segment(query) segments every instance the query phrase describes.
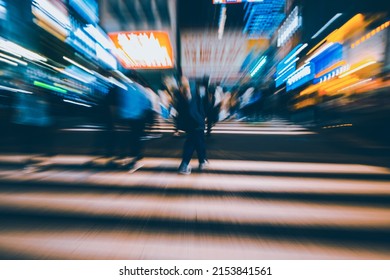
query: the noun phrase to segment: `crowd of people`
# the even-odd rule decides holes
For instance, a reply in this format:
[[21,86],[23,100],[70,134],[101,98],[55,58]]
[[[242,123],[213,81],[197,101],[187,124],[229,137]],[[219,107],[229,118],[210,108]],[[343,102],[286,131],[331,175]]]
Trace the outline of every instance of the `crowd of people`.
[[[95,115],[100,117],[100,123],[104,126],[95,145],[96,149],[95,153],[101,153],[103,148],[104,158],[109,159],[107,164],[132,170],[137,170],[144,155],[143,138],[145,138],[145,132],[150,130],[157,118],[162,118],[173,122],[175,129],[173,136],[185,136],[181,163],[177,172],[184,174],[191,174],[190,162],[195,151],[198,157],[200,171],[206,169],[209,164],[207,157],[205,137],[211,137],[213,127],[216,123],[234,117],[238,119],[244,116],[248,117],[258,110],[257,105],[261,99],[261,93],[254,88],[249,88],[244,91],[237,86],[229,89],[219,83],[211,84],[208,77],[190,80],[185,77],[177,78],[171,76],[164,79],[161,87],[157,92],[136,82],[124,82],[119,85],[113,85],[103,100],[93,110],[98,111]],[[14,95],[14,111],[12,119],[15,125],[14,131],[22,152],[32,154],[38,143],[43,144],[48,155],[52,154],[54,120],[50,113],[51,105],[46,94],[39,94],[35,89],[33,94],[28,87]],[[16,83],[16,88],[25,88]]]

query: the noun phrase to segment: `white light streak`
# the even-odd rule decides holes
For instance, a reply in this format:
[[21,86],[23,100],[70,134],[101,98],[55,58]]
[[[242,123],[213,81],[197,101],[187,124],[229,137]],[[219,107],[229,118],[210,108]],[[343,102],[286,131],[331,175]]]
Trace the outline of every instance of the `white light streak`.
[[344,77],[356,72],[368,66],[376,63],[376,61],[370,61],[358,67],[346,72],[343,74],[338,77],[340,78],[344,78]]
[[70,77],[80,81],[88,84],[89,82],[81,78],[76,75],[74,75],[65,70],[60,70],[60,72]]
[[0,61],[2,61],[10,65],[14,66],[18,66],[18,64],[14,62],[10,61],[6,59],[0,58]]
[[337,92],[339,92],[353,88],[363,84],[367,83],[373,79],[371,78],[364,80],[356,83],[354,84],[341,89]]
[[288,62],[293,59],[295,57],[304,49],[309,45],[306,43],[298,49],[294,54],[290,56],[290,58],[285,61],[284,64],[290,63]]
[[296,57],[293,61],[283,68],[278,74],[280,76],[287,72],[289,69],[289,68],[293,67],[293,63],[297,62],[299,59],[299,57]]
[[101,31],[100,28],[97,28],[92,25],[93,24],[89,24],[83,29],[87,32],[103,47],[110,50],[115,49],[115,47],[112,41],[108,37],[108,36]]
[[15,88],[14,88],[3,86],[0,85],[0,89],[2,89],[8,91],[15,92],[19,92],[23,93],[32,94],[33,92],[23,90]]
[[106,50],[98,44],[96,44],[96,54],[97,58],[113,69],[117,70],[117,64],[116,60],[113,55]]
[[118,74],[122,79],[129,83],[133,83],[133,81],[129,78],[126,76],[121,72],[117,70],[113,71]]
[[120,87],[125,90],[128,90],[128,88],[123,84],[118,81],[114,78],[112,77],[110,77],[107,79],[111,82],[110,83],[117,85],[119,87]]
[[223,36],[225,26],[226,18],[227,20],[226,11],[226,6],[222,6],[221,9],[220,17],[219,22],[218,35],[218,39],[221,40]]
[[263,56],[256,66],[250,74],[253,77],[260,69],[265,63],[267,59],[267,57],[265,56]]
[[48,60],[44,57],[38,54],[27,49],[22,47],[19,45],[7,40],[0,38],[0,49],[3,50],[20,58],[22,56],[28,59],[35,61],[46,61]]
[[0,56],[7,59],[14,61],[25,66],[27,65],[27,63],[21,60],[7,55],[0,53]]
[[318,50],[317,50],[315,54],[313,54],[310,58],[305,61],[305,63],[308,63],[309,62],[316,57],[332,46],[335,44],[332,42],[330,43],[329,43],[325,45]]
[[82,103],[73,101],[65,99],[63,99],[64,102],[71,103],[73,104],[82,106],[86,107],[90,107],[92,106],[84,103]]
[[315,39],[317,37],[332,23],[343,14],[341,13],[336,14],[332,19],[331,19],[319,30],[311,37],[311,39]]
[[93,75],[93,72],[87,68],[74,61],[71,59],[64,56],[63,55],[63,59],[69,62],[83,70]]

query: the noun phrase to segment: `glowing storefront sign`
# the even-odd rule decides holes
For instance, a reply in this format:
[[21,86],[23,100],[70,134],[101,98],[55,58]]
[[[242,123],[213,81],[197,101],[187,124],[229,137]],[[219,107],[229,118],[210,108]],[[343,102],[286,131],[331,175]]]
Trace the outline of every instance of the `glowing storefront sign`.
[[290,75],[292,75],[296,69],[296,64],[299,59],[300,58],[296,56],[301,53],[308,45],[307,43],[303,44],[298,44],[293,50],[289,52],[286,56],[277,66],[275,77],[276,88],[282,85]]
[[336,64],[341,62],[343,59],[343,48],[341,44],[337,43],[332,43],[326,50],[322,51],[313,57],[308,61],[310,61],[315,64],[316,73],[314,74],[319,74],[323,71]]
[[285,44],[293,35],[296,31],[301,25],[301,18],[299,15],[298,7],[299,6],[295,7],[291,13],[284,22],[278,31],[277,47],[278,46],[279,47]]
[[314,79],[313,83],[316,84],[325,82],[330,80],[349,70],[350,65],[344,65],[336,68],[331,71],[320,76]]
[[128,69],[160,69],[173,68],[173,50],[169,39],[169,35],[165,32],[157,31],[141,31],[139,32],[126,32],[110,33],[109,36],[113,41],[117,51],[116,51],[118,58],[123,66]]
[[314,63],[310,63],[303,66],[294,72],[287,80],[287,89],[285,90],[289,91],[294,89],[300,86],[313,79],[314,77]]

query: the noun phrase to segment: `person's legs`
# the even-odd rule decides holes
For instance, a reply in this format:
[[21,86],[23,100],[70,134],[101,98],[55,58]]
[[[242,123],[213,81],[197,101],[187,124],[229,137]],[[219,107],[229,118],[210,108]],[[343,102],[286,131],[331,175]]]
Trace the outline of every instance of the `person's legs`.
[[207,162],[206,150],[206,146],[204,136],[204,132],[201,130],[197,130],[195,133],[194,140],[195,148],[197,152],[198,158],[200,164],[205,162],[206,160]]
[[207,128],[207,136],[210,136],[211,134],[212,127],[213,123],[213,118],[212,113],[209,112],[207,116],[207,120],[206,124]]
[[141,136],[142,138],[144,132],[145,122],[141,120],[133,120],[130,122],[131,132],[131,156],[135,157],[135,160],[140,160],[143,156],[143,145],[141,140]]
[[183,150],[182,161],[179,168],[179,172],[183,174],[190,174],[191,170],[189,167],[189,164],[191,160],[193,153],[195,149],[195,136],[196,138],[195,132],[190,131],[192,132],[187,132],[186,136],[186,140],[184,144]]
[[206,145],[205,140],[204,133],[202,130],[198,130],[200,131],[197,131],[195,145],[198,157],[199,165],[199,171],[204,171],[202,170],[208,169],[209,163],[207,159],[206,149]]

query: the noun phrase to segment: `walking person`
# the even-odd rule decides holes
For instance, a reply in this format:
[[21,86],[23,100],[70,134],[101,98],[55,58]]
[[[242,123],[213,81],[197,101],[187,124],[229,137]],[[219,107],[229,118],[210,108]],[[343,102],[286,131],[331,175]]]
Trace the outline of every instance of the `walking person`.
[[199,164],[199,170],[202,171],[208,167],[208,163],[206,153],[205,137],[204,133],[205,127],[205,119],[204,104],[199,93],[199,86],[193,82],[191,84],[186,77],[182,77],[182,83],[181,92],[182,96],[185,101],[182,110],[179,115],[183,122],[186,133],[186,140],[184,144],[182,157],[182,161],[179,168],[179,173],[187,175],[191,173],[191,167],[189,164],[195,149],[197,153]]
[[[143,158],[143,148],[142,137],[144,133],[145,125],[152,109],[152,103],[145,89],[140,85],[134,82],[134,83],[126,85],[128,90],[120,89],[120,94],[119,115],[122,120],[122,122],[128,126],[129,130],[124,144],[130,148],[130,156],[132,159],[125,167],[132,171],[136,170],[138,161]],[[123,154],[128,149],[122,149],[122,155],[123,156],[127,156]]]

